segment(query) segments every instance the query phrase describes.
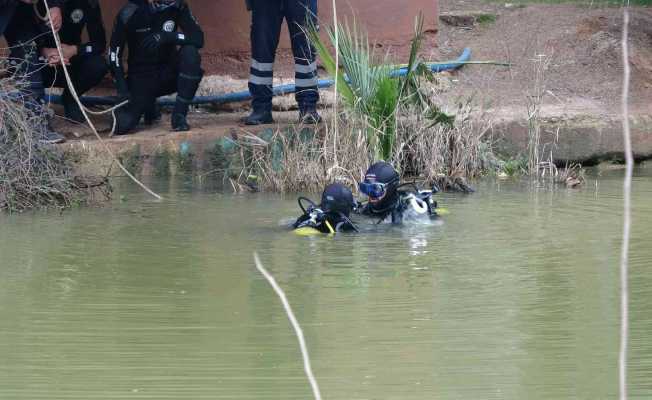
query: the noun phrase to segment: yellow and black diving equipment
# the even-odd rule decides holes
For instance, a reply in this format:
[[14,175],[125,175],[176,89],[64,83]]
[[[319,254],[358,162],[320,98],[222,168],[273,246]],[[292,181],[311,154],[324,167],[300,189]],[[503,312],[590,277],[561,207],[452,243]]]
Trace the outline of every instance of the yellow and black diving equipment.
[[327,186],[323,192],[321,204],[317,204],[308,198],[304,197],[298,197],[298,203],[303,213],[295,222],[293,226],[295,233],[302,235],[310,235],[319,233],[334,234],[337,232],[352,231],[359,231],[349,217],[355,205],[352,193],[349,188],[340,183],[336,183]]

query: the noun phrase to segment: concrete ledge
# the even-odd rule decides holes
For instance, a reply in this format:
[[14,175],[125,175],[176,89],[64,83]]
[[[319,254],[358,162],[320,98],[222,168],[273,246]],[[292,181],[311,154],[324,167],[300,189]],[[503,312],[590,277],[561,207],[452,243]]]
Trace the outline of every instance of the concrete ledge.
[[[201,174],[218,169],[227,169],[233,167],[233,161],[228,161],[228,153],[233,151],[234,144],[230,138],[250,134],[268,138],[277,130],[290,131],[296,118],[295,112],[276,113],[277,124],[254,127],[239,126],[236,122],[239,114],[220,114],[218,121],[212,114],[193,116],[197,128],[190,132],[181,133],[169,132],[168,122],[162,122],[159,126],[131,135],[107,138],[104,142],[130,171],[143,176],[164,176],[185,173]],[[541,150],[547,157],[551,152],[556,163],[578,162],[588,166],[605,160],[622,159],[623,145],[621,120],[616,116],[575,113],[561,116],[547,114],[541,121]],[[495,150],[504,157],[515,158],[528,153],[528,122],[515,113],[501,115],[497,113],[492,132]],[[106,175],[110,170],[113,175],[122,174],[99,141],[89,135],[81,139],[74,139],[58,147],[74,156],[82,173],[86,175]],[[635,156],[639,160],[652,159],[652,115],[635,115],[630,118]]]
[[[622,132],[622,122],[620,118],[613,116],[575,115],[564,119],[553,117],[544,118],[541,122],[541,140],[542,149],[547,155],[551,150],[554,160],[559,163],[578,162],[588,165],[611,159],[619,159],[623,157],[624,147]],[[494,124],[493,131],[498,151],[508,155],[526,154],[528,146],[528,128],[526,120],[517,120],[501,119]],[[640,160],[652,158],[652,115],[635,115],[630,117],[633,150],[636,158]]]

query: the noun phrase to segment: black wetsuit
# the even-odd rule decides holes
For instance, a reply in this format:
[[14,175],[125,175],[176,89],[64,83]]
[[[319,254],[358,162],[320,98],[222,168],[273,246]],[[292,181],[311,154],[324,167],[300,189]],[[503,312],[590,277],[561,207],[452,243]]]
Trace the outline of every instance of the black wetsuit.
[[[119,96],[130,100],[129,104],[121,109],[117,116],[116,134],[126,134],[136,126],[143,115],[154,111],[156,97],[178,92],[174,113],[187,114],[189,104],[193,99],[203,75],[199,50],[204,44],[204,34],[185,0],[178,0],[176,5],[161,12],[153,12],[147,0],[131,0],[121,10],[116,19],[110,43],[109,64]],[[128,49],[128,77],[126,80],[122,60],[126,45]]]
[[[45,38],[50,28],[42,21],[38,19],[32,4],[28,4],[15,0],[0,0],[0,34],[4,34],[10,49],[10,66],[14,75],[18,79],[28,82],[28,87],[22,91],[26,104],[35,111],[39,110],[44,102],[45,95],[42,70],[44,66],[39,60],[38,48]],[[61,7],[64,0],[48,0],[49,8]]]
[[[62,44],[78,46],[78,54],[71,58],[68,69],[77,93],[81,95],[99,84],[108,71],[106,60],[103,56],[106,48],[106,34],[102,18],[101,8],[98,0],[66,0],[62,10],[63,22],[59,34]],[[62,67],[53,68],[45,68],[43,71],[45,86],[55,85],[54,86],[66,88],[63,93],[63,99],[64,105],[76,105],[69,92]],[[55,48],[56,44],[53,37],[49,36],[47,42],[41,46],[49,48]],[[82,44],[82,33],[85,28],[87,29],[89,41]]]

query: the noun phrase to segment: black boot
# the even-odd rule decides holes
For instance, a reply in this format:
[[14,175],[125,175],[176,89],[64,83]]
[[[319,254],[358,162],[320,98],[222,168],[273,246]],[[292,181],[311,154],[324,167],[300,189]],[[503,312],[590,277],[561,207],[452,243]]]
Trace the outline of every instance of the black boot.
[[271,111],[263,110],[258,110],[254,109],[250,115],[244,118],[243,118],[242,122],[246,125],[253,125],[270,124],[274,122]]
[[185,114],[177,113],[173,113],[171,117],[171,122],[172,130],[176,132],[187,131],[188,131],[192,128],[189,125]]
[[155,104],[152,108],[145,111],[144,116],[144,124],[148,126],[150,126],[154,124],[159,122],[162,118],[162,116],[161,111],[159,106]]
[[308,106],[300,108],[299,123],[302,124],[306,124],[310,125],[314,124],[318,124],[322,122],[322,118],[317,111],[316,106]]
[[172,130],[177,132],[184,131],[188,131],[191,129],[187,121],[187,117],[189,106],[190,101],[184,99],[177,94],[176,102],[171,116],[171,122]]
[[70,93],[66,89],[62,96],[62,101],[64,109],[65,118],[74,122],[79,123],[85,123],[86,120],[79,106],[75,100]]

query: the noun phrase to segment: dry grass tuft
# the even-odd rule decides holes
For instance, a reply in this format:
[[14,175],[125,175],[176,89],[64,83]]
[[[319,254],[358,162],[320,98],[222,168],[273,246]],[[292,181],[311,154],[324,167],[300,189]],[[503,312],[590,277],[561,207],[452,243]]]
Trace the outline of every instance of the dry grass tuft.
[[6,70],[0,64],[0,210],[19,212],[33,208],[46,207],[68,207],[74,204],[83,203],[93,200],[98,194],[108,196],[110,189],[105,178],[76,177],[72,175],[72,167],[65,155],[50,146],[41,144],[35,136],[41,129],[45,116],[42,112],[35,112],[28,109],[20,96],[8,95],[23,84],[5,75]]
[[[277,131],[270,137],[263,139],[246,135],[236,138],[243,167],[237,180],[241,185],[254,175],[259,189],[283,192],[318,191],[330,182],[340,181],[354,188],[372,162],[377,151],[373,137],[368,131],[373,128],[356,114],[345,112],[340,115],[337,135],[331,125],[325,124],[319,128],[297,126],[287,131]],[[496,166],[487,135],[491,126],[491,119],[483,112],[475,112],[471,101],[456,106],[457,117],[451,126],[439,124],[434,126],[424,113],[417,113],[411,108],[401,109],[397,115],[396,142],[390,161],[399,169],[403,179],[415,179],[438,184],[442,189],[470,191],[465,179],[479,176]]]

